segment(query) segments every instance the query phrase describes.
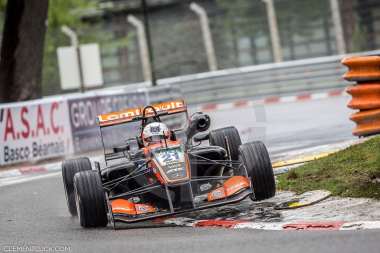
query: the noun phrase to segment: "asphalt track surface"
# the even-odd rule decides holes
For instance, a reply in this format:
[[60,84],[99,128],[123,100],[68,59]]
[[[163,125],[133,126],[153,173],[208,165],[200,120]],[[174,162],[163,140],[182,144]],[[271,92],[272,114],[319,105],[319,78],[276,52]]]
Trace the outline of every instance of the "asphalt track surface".
[[[70,217],[66,206],[61,177],[56,176],[0,187],[0,251],[10,252],[11,246],[64,247],[69,247],[71,252],[219,252],[303,252],[379,252],[380,244],[380,230],[348,231],[315,231],[311,232],[269,231],[244,229],[236,230],[205,228],[168,227],[154,228],[142,228],[114,230],[110,227],[103,229],[82,229],[77,220]],[[349,111],[340,108],[347,102],[347,98],[335,98],[318,101],[303,102],[301,108],[299,103],[266,106],[266,143],[272,146],[273,153],[282,153],[282,144],[288,142],[291,148],[324,144],[352,138],[350,134],[352,124],[347,121]],[[276,141],[276,136],[284,138]],[[290,116],[293,123],[288,122]]]
[[251,108],[243,108],[231,110],[224,110],[208,113],[211,117],[213,124],[213,128],[223,127],[233,125],[237,127],[242,136],[243,142],[258,140],[264,141],[273,157],[295,150],[300,150],[355,139],[351,133],[355,125],[349,119],[350,114],[354,112],[346,107],[350,99],[348,96],[341,96],[326,99],[264,105],[258,105]]

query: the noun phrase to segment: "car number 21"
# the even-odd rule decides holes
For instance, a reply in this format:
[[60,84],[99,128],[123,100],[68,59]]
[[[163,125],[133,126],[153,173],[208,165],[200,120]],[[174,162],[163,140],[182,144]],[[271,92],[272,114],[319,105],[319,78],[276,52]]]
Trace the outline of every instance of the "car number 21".
[[163,160],[163,162],[170,162],[176,160],[180,160],[179,155],[177,151],[167,151],[169,152],[165,152],[161,153],[161,157]]

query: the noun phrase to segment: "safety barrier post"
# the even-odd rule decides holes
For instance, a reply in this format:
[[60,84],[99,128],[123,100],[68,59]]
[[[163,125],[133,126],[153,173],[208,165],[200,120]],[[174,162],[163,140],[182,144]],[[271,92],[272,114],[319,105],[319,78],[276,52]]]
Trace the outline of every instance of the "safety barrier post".
[[350,57],[342,60],[342,64],[348,67],[348,71],[344,76],[344,80],[356,82],[353,86],[348,87],[347,91],[352,97],[351,101],[349,102],[348,107],[358,111],[351,115],[350,119],[356,123],[356,127],[353,131],[353,134],[357,136],[367,136],[380,133],[380,56],[359,56],[357,57]]

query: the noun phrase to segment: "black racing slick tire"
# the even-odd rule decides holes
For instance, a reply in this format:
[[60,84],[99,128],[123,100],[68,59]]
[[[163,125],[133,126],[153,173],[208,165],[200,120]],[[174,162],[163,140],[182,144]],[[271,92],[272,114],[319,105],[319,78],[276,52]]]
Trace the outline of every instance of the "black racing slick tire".
[[253,200],[258,201],[270,198],[274,196],[276,191],[275,179],[273,170],[269,155],[264,143],[258,141],[248,143],[241,145],[239,149],[240,153],[240,159],[245,167],[247,171],[248,175],[251,179],[254,193],[254,197]]
[[108,222],[107,213],[107,204],[105,194],[99,174],[95,171],[86,171],[78,173],[74,176],[74,191],[78,215],[81,226],[85,228],[94,227],[103,227],[107,226]]
[[[227,127],[210,131],[209,137],[209,141],[210,145],[215,146],[219,146],[227,150],[230,149],[231,159],[235,161],[239,159],[239,146],[242,144],[240,136],[238,130],[234,127],[230,126],[232,127]],[[228,140],[228,148],[226,144],[226,139]]]
[[74,179],[74,175],[79,172],[84,171],[90,170],[92,169],[90,160],[86,157],[82,158],[81,158],[66,160],[62,163],[62,172],[63,182],[66,198],[69,211],[72,216],[77,216],[77,210],[75,202],[74,191],[74,185],[73,181]]

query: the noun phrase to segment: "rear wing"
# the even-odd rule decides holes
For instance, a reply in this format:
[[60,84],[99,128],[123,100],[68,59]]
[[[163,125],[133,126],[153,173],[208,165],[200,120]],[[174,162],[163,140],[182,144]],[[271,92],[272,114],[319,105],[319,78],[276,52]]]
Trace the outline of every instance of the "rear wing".
[[[104,114],[98,116],[98,123],[100,127],[116,125],[134,121],[141,120],[143,115],[143,111],[144,107],[134,108],[126,109],[121,111]],[[184,112],[188,111],[186,105],[183,100],[176,100],[155,104],[152,105],[158,113],[167,113],[167,115]],[[154,117],[154,112],[151,108],[147,108],[145,112],[145,117]]]

